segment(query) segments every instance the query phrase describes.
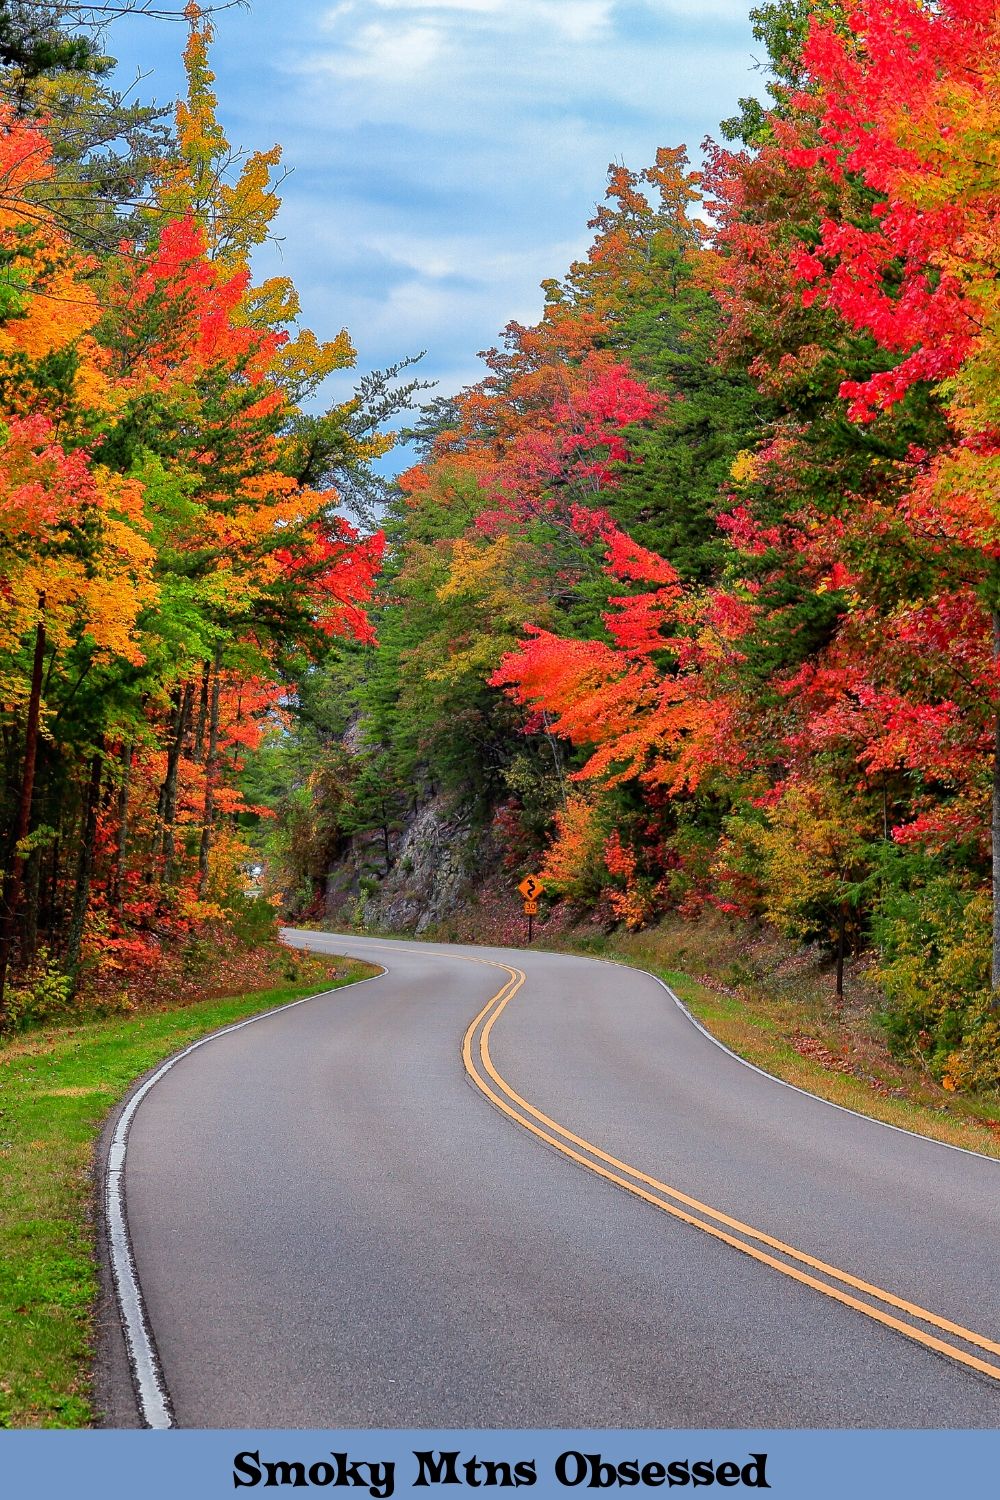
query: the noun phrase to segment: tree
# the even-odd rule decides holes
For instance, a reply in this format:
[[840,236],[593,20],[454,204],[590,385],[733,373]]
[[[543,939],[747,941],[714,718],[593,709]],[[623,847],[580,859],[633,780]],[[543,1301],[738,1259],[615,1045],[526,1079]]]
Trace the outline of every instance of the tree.
[[[210,240],[225,216],[197,196],[194,170],[161,171],[158,201],[143,205],[140,235],[97,256],[84,255],[73,241],[84,222],[102,223],[103,207],[83,208],[72,225],[45,191],[66,163],[57,164],[41,126],[6,110],[0,118],[0,852],[5,873],[0,917],[0,1004],[11,967],[24,970],[41,944],[74,987],[154,968],[170,945],[228,917],[240,903],[240,863],[247,857],[238,822],[260,815],[238,789],[243,762],[292,700],[291,665],[305,669],[333,637],[372,638],[365,611],[383,550],[378,533],[362,537],[336,510],[337,496],[289,473],[290,436],[300,409],[295,402],[354,354],[345,333],[325,345],[307,332],[290,337],[285,321],[297,311],[293,288],[283,283],[254,291],[247,260],[277,201],[269,192],[262,159],[217,192],[227,214],[225,236]],[[192,99],[198,124],[181,133],[193,164],[204,141],[209,167],[226,148],[213,128],[200,13],[191,7]],[[359,467],[381,444],[344,435],[344,458]]]
[[804,303],[823,301],[851,325],[864,330],[894,357],[890,368],[840,386],[854,421],[870,425],[924,383],[941,384],[952,435],[935,453],[915,454],[916,475],[906,502],[907,520],[931,563],[933,597],[897,614],[896,629],[903,638],[932,633],[939,656],[950,660],[955,680],[992,705],[993,987],[1000,987],[1000,600],[997,567],[996,479],[999,455],[996,394],[999,245],[996,232],[997,174],[993,151],[998,36],[991,6],[949,3],[937,9],[904,0],[888,7],[860,5],[853,19],[850,41],[829,25],[813,25],[803,57],[826,105],[818,145],[788,151],[790,164],[809,171],[821,163],[832,176],[855,173],[878,198],[871,215],[860,223],[827,217],[815,249],[796,260]]

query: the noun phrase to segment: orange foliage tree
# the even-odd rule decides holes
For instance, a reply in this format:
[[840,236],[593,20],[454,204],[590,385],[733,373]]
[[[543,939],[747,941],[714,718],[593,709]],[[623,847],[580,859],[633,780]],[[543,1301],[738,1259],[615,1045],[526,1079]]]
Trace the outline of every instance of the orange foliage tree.
[[[14,988],[14,1017],[31,1013],[31,974],[46,967],[66,976],[68,987],[121,984],[156,967],[170,940],[238,911],[248,851],[238,829],[249,813],[238,787],[243,759],[292,704],[294,670],[335,636],[370,637],[365,608],[381,561],[381,535],[362,536],[338,513],[336,492],[301,481],[293,461],[297,401],[354,354],[345,333],[327,344],[287,326],[299,310],[290,282],[253,288],[248,259],[279,205],[269,177],[277,152],[252,155],[231,186],[225,177],[229,146],[216,124],[207,53],[210,30],[195,5],[189,6],[188,97],[178,108],[176,155],[165,163],[143,237],[99,262],[81,253],[42,207],[36,190],[54,171],[44,128],[0,117],[0,252],[6,269],[0,318],[0,670],[6,746],[1,812],[4,877],[0,923],[0,1008],[11,962],[29,977]],[[385,447],[383,440],[352,444],[345,431],[342,450],[359,465]]]

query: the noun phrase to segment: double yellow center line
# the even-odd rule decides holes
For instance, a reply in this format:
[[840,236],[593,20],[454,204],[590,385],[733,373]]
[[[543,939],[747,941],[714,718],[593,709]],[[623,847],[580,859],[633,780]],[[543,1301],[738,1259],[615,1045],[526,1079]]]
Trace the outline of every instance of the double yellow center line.
[[526,1101],[500,1076],[490,1056],[489,1038],[496,1021],[525,982],[525,972],[500,962],[447,954],[504,970],[510,977],[470,1024],[463,1041],[463,1060],[470,1079],[500,1111],[565,1156],[657,1208],[804,1285],[987,1377],[1000,1381],[1000,1363],[979,1357],[972,1348],[1000,1357],[1000,1344],[826,1263],[717,1210],[615,1158],[558,1123]]

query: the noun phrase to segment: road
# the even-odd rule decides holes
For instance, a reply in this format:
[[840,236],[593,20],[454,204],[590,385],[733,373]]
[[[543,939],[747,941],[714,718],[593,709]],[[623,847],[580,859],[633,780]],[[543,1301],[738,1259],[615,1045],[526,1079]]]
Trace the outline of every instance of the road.
[[653,977],[575,956],[291,932],[291,943],[378,962],[386,974],[232,1031],[184,1057],[141,1099],[129,1130],[124,1193],[136,1272],[176,1424],[187,1427],[1000,1427],[1000,1164],[876,1124],[789,1088],[737,1061],[702,1033]]

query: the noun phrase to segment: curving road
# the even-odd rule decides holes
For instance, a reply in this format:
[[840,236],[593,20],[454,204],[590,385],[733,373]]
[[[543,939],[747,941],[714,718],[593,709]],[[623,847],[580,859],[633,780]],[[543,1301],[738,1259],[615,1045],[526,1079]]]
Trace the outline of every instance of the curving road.
[[[1000,1427],[1000,1164],[881,1126],[782,1085],[736,1060],[703,1034],[655,979],[635,971],[571,956],[290,932],[289,942],[381,963],[386,975],[243,1026],[186,1055],[142,1097],[129,1131],[123,1181],[134,1263],[174,1420],[187,1427]],[[109,1353],[109,1419],[125,1425],[124,1366]]]

